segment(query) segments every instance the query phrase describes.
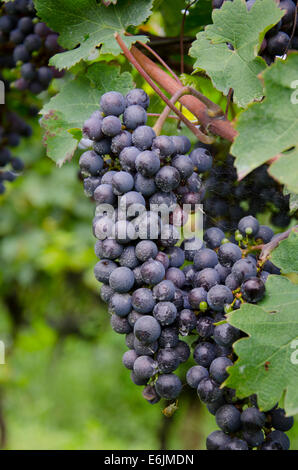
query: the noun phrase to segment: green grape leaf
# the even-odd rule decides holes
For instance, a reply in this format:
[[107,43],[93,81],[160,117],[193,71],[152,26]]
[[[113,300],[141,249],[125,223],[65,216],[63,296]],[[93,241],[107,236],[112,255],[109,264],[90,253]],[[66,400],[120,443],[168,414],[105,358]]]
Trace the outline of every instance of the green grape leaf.
[[89,67],[85,73],[68,82],[61,88],[60,92],[51,99],[44,107],[40,113],[43,115],[42,124],[45,129],[45,140],[48,156],[60,166],[66,161],[71,159],[77,147],[79,139],[81,135],[77,130],[81,129],[84,122],[94,111],[99,109],[99,102],[102,95],[108,91],[113,90],[126,94],[133,86],[132,78],[128,71],[120,74],[119,67],[105,64],[106,63],[95,63]]
[[298,231],[292,230],[288,238],[281,241],[278,247],[274,249],[272,253],[270,258],[273,263],[281,269],[282,273],[298,273],[298,258],[296,255],[298,252]]
[[41,124],[45,131],[43,141],[47,148],[47,154],[58,166],[62,166],[66,161],[70,161],[77,147],[78,142],[71,134],[67,132],[68,128],[67,122],[65,122],[61,113],[56,111],[51,111],[43,117]]
[[297,314],[298,302],[298,286],[291,283],[288,279],[281,276],[269,276],[266,285],[266,297],[257,305],[245,304],[238,310],[228,315],[228,322],[249,335],[249,336],[238,341],[233,346],[239,358],[233,366],[228,368],[229,376],[224,385],[236,389],[238,398],[243,398],[253,394],[258,394],[258,404],[262,410],[269,410],[279,401],[285,391],[285,411],[290,415],[298,413],[298,318]]
[[[117,5],[111,5],[107,7],[102,4],[98,4],[95,0],[36,0],[35,5],[37,10],[38,16],[50,26],[55,31],[59,33],[59,42],[62,47],[69,50],[56,55],[50,60],[50,64],[53,65],[59,69],[70,68],[81,60],[87,60],[95,51],[97,47],[101,45],[101,53],[108,53],[116,55],[122,52],[114,37],[115,31],[123,35],[128,26],[137,26],[141,24],[150,16],[153,0],[119,0]],[[137,40],[146,41],[146,37],[142,36],[122,36],[122,37],[128,48]]]
[[[284,153],[275,161],[270,165],[269,172],[273,178],[284,184],[294,193],[298,194],[298,146],[292,150]],[[298,144],[298,138],[297,141]]]
[[[235,162],[239,177],[243,177],[262,164],[282,152],[293,147],[297,148],[298,140],[298,112],[297,85],[298,53],[291,53],[285,61],[279,59],[263,73],[266,97],[262,103],[254,103],[239,115],[236,128],[239,134],[236,138],[230,152],[237,158]],[[297,150],[283,153],[279,160],[273,163],[271,171],[275,178],[287,184],[292,191],[297,192],[297,157],[295,161]]]
[[[247,10],[245,2],[241,0],[234,0],[234,2],[225,2],[220,9],[215,9],[212,14],[213,24],[207,26],[203,32],[199,32],[190,50],[190,55],[196,59],[194,66],[197,70],[202,68],[209,75],[215,87],[226,95],[231,87],[234,91],[234,100],[239,106],[244,107],[254,100],[260,100],[263,96],[263,86],[258,76],[266,67],[264,60],[256,56],[265,34],[272,26],[278,22],[283,15],[282,11],[278,8],[273,0],[257,0],[250,11]],[[227,43],[233,45],[233,51],[228,47]]]

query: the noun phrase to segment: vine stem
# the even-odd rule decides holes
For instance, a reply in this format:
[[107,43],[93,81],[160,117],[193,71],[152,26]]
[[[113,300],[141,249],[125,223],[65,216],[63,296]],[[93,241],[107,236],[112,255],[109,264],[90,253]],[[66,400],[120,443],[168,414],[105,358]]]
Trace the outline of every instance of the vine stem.
[[[180,119],[193,133],[198,139],[204,143],[209,144],[213,142],[213,138],[209,137],[204,134],[182,114],[171,102],[157,86],[149,75],[143,68],[127,47],[122,39],[118,33],[115,33],[114,37],[122,50],[125,56],[143,77],[153,89],[160,97],[172,110]],[[173,78],[174,83],[176,84],[176,82]],[[179,86],[179,84],[176,85]]]
[[[177,91],[171,98],[170,101],[173,105],[184,95],[191,95],[195,96],[202,101],[211,108],[208,109],[215,115],[223,115],[221,108],[214,103],[209,100],[203,95],[199,92],[191,87],[187,86]],[[154,127],[154,130],[158,136],[160,134],[163,126],[170,112],[170,107],[166,106],[157,121]]]
[[298,225],[296,225],[286,231],[276,235],[274,237],[269,243],[265,244],[257,245],[253,246],[246,250],[243,250],[243,253],[246,254],[252,251],[261,250],[261,252],[259,256],[259,260],[262,264],[267,260],[270,255],[271,252],[278,246],[281,241],[289,237],[289,235],[293,232],[297,232],[298,234]]
[[[180,101],[190,112],[196,116],[203,127],[212,133],[228,140],[232,142],[237,135],[237,131],[233,127],[230,121],[223,116],[217,117],[209,116],[207,106],[194,96],[183,96]],[[146,74],[163,88],[167,92],[172,96],[182,87],[156,64],[152,61],[138,49],[134,46],[131,47],[131,53]]]
[[289,237],[289,235],[293,232],[294,232],[298,233],[298,225],[295,226],[282,233],[278,234],[268,243],[264,245],[263,245],[261,253],[259,258],[261,262],[264,262],[269,256],[272,251],[278,246],[281,241]]

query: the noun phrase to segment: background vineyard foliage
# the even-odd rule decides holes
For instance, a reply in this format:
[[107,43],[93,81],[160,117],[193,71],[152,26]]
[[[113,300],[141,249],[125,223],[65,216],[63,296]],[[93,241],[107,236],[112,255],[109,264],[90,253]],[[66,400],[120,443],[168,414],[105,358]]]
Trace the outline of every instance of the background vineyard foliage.
[[[107,321],[106,308],[99,298],[98,284],[93,278],[94,252],[90,223],[93,213],[92,203],[83,195],[82,184],[78,176],[78,151],[72,161],[59,169],[46,155],[42,140],[42,131],[36,120],[32,120],[34,135],[18,148],[18,154],[26,163],[26,172],[6,192],[0,199],[0,331],[7,347],[6,366],[0,366],[0,426],[2,430],[2,447],[13,449],[158,449],[162,446],[171,449],[205,448],[205,436],[215,428],[215,420],[201,405],[193,392],[184,392],[179,411],[170,419],[163,418],[161,405],[150,406],[142,397],[140,391],[131,381],[120,360],[125,348],[122,336],[113,334]],[[166,6],[167,2],[157,1],[153,15],[147,27],[149,32],[179,35],[182,1],[175,2],[175,12]],[[203,19],[198,6],[186,21],[185,34],[194,37],[201,25],[210,22],[209,1],[202,1]],[[42,99],[45,103],[70,77],[66,75],[60,82],[56,82]],[[292,449],[298,449],[298,421],[289,433]],[[219,92],[209,90],[209,97],[225,107],[225,100]],[[134,82],[151,92],[146,84],[134,73]],[[120,64],[122,72],[127,72],[127,66],[121,57],[112,60]],[[159,99],[152,97],[152,108],[157,111],[161,109]],[[173,122],[165,126],[164,132],[173,132]],[[264,213],[260,221],[266,223],[270,217]],[[186,72],[192,60],[186,56]],[[194,80],[186,73],[185,80]],[[208,88],[208,83],[201,82],[201,86]],[[179,61],[178,51],[173,60]]]

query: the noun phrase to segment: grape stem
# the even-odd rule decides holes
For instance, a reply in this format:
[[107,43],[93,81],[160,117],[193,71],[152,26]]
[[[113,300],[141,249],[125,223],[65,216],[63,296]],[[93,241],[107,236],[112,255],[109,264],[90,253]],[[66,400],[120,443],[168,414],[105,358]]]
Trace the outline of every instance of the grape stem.
[[[168,99],[161,90],[157,86],[152,79],[139,63],[138,61],[127,47],[122,39],[118,33],[115,33],[114,37],[122,50],[125,56],[129,61],[137,70],[143,77],[152,88],[169,107],[180,119],[193,133],[201,142],[208,144],[213,143],[214,139],[208,136],[203,133],[182,114]],[[177,83],[173,78],[175,84]],[[176,85],[179,86],[179,84]]]
[[281,241],[289,237],[289,235],[293,232],[298,232],[298,225],[295,226],[282,233],[278,234],[268,243],[264,245],[263,245],[260,256],[259,258],[262,263],[266,261],[266,260],[270,255],[271,252],[278,246]]
[[[227,119],[223,115],[219,117],[210,115],[206,105],[194,96],[183,96],[180,101],[189,111],[196,116],[204,128],[214,134],[226,139],[231,142],[234,140],[237,135],[237,131],[233,127],[230,121]],[[172,96],[181,88],[177,82],[173,79],[155,63],[134,46],[131,47],[131,53],[146,74],[163,88],[167,92]]]
[[289,235],[293,232],[297,232],[298,234],[298,225],[296,225],[286,231],[276,235],[274,237],[269,243],[265,244],[255,245],[245,250],[243,250],[243,253],[246,254],[253,251],[261,250],[261,252],[259,256],[259,261],[261,265],[268,259],[272,251],[278,246],[281,241],[289,237]]
[[[183,96],[190,95],[194,96],[204,103],[208,107],[208,111],[214,115],[212,116],[221,116],[224,114],[219,106],[218,106],[192,87],[186,86],[177,91],[171,98],[170,101],[173,105]],[[163,126],[171,110],[168,104],[164,109],[157,121],[153,129],[156,133],[156,135],[160,135]]]

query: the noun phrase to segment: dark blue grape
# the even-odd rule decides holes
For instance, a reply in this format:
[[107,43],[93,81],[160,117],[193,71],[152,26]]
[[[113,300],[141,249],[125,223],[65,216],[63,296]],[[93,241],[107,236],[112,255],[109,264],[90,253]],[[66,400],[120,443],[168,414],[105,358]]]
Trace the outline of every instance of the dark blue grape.
[[123,356],[122,358],[122,362],[125,367],[130,370],[133,370],[133,366],[135,361],[138,357],[138,356],[135,351],[136,350],[131,349],[127,351],[126,351]]
[[130,91],[126,95],[125,99],[126,99],[127,106],[136,105],[142,106],[145,109],[147,109],[149,105],[149,97],[145,91],[141,89],[134,89]]
[[285,410],[281,408],[273,409],[270,413],[272,426],[277,430],[285,432],[286,431],[288,431],[293,427],[294,423],[294,418],[292,417],[287,417],[285,413]]
[[142,314],[146,314],[151,313],[155,305],[155,301],[151,290],[147,288],[140,288],[133,292],[132,297],[132,303],[134,310]]
[[223,393],[223,391],[219,388],[218,384],[211,379],[209,378],[203,378],[199,383],[197,389],[197,391],[198,395],[202,402],[207,403],[213,403],[217,401],[222,397]]
[[159,322],[153,317],[148,315],[144,315],[144,316],[137,320],[134,326],[134,333],[137,339],[144,344],[150,344],[156,341],[160,336],[161,332],[161,328]]
[[190,349],[187,343],[183,341],[180,340],[175,348],[174,348],[177,355],[180,363],[184,363],[185,362],[189,359],[190,355]]
[[101,125],[101,129],[103,134],[109,137],[113,137],[120,133],[122,127],[120,119],[115,116],[111,115],[103,118]]
[[245,300],[250,303],[257,303],[264,297],[265,293],[265,286],[263,282],[260,278],[254,277],[253,277],[243,282],[242,286],[241,284],[241,292],[243,296],[244,300]]
[[197,345],[194,350],[193,357],[197,364],[202,366],[208,368],[216,356],[216,349],[213,343],[203,342]]
[[212,268],[206,268],[201,271],[195,273],[193,280],[193,283],[194,287],[201,287],[208,291],[214,286],[215,286],[220,283],[220,278],[216,270]]
[[192,289],[188,295],[189,302],[192,308],[196,310],[198,310],[200,307],[201,302],[206,302],[207,300],[207,292],[204,288],[200,287],[198,288],[196,288]]
[[129,105],[125,110],[123,116],[123,122],[126,128],[130,130],[134,130],[138,127],[146,124],[147,120],[147,114],[145,110],[142,106],[138,105]]
[[137,171],[143,176],[148,178],[154,176],[158,171],[160,167],[160,161],[156,153],[152,151],[147,150],[142,152],[136,157],[135,164]]
[[154,131],[151,127],[145,125],[141,126],[140,126],[136,129],[134,131],[132,135],[132,139],[133,145],[134,145],[141,150],[146,150],[151,148],[152,146],[153,140],[156,136],[155,132]]
[[212,227],[208,229],[207,229],[205,233],[204,234],[204,240],[209,248],[214,249],[220,247],[221,243],[221,242],[225,237],[225,235],[223,231],[216,227]]
[[131,326],[130,326],[126,317],[121,317],[115,314],[114,313],[111,317],[111,324],[112,328],[116,333],[121,334],[127,334],[131,332]]
[[196,148],[191,152],[190,157],[192,160],[195,168],[199,173],[203,173],[210,170],[212,167],[213,159],[210,153],[206,149],[202,148]]
[[191,388],[193,388],[197,389],[199,382],[205,378],[209,378],[208,370],[204,367],[197,365],[198,366],[194,366],[189,369],[186,375],[186,380],[188,384]]
[[152,357],[145,355],[141,356],[139,356],[135,361],[133,367],[134,374],[139,377],[144,379],[148,379],[154,375],[156,375],[155,374],[157,370],[157,364],[152,358]]
[[228,372],[226,371],[227,367],[232,366],[233,366],[233,363],[229,358],[225,357],[216,357],[212,362],[209,369],[210,375],[216,382],[220,384],[225,381],[228,377]]
[[168,400],[170,400],[174,399],[178,397],[182,389],[182,384],[179,378],[179,377],[174,374],[164,374],[159,376],[155,384],[156,390],[159,396]]
[[178,319],[178,323],[180,332],[182,335],[186,335],[190,333],[196,326],[197,320],[197,318],[193,310],[187,309],[183,309],[180,313]]
[[236,261],[240,260],[242,257],[242,252],[239,246],[229,242],[224,244],[219,247],[218,253],[217,253],[220,264],[224,266],[225,267],[232,267]]
[[170,157],[175,151],[175,147],[173,142],[171,138],[167,136],[157,136],[153,141],[152,146],[152,150],[153,150],[157,151],[158,155],[159,155],[160,159],[165,159],[163,158]]
[[218,264],[218,260],[216,252],[208,248],[205,248],[200,250],[196,253],[193,262],[194,260],[194,265],[195,269],[199,270],[203,270],[205,268],[213,268]]
[[112,138],[111,145],[111,152],[117,156],[119,156],[123,149],[132,145],[132,139],[131,134],[127,131],[123,130],[125,131],[122,131]]
[[178,368],[180,362],[176,351],[172,348],[164,348],[166,349],[161,349],[158,351],[156,359],[157,359],[158,367],[160,372],[164,374],[168,374],[174,371]]
[[183,154],[181,155],[188,153],[191,147],[191,143],[189,139],[185,136],[181,135],[183,136],[171,136],[172,142],[174,143],[175,149],[174,153],[177,154]]
[[95,176],[99,175],[103,167],[103,159],[95,152],[91,150],[83,153],[80,158],[79,163],[81,170],[86,174],[90,175]]
[[190,157],[186,155],[176,155],[173,159],[171,163],[172,166],[176,168],[179,172],[182,179],[186,179],[190,177],[192,174],[194,170],[194,166],[192,161]]
[[162,191],[166,192],[170,192],[178,187],[180,182],[180,176],[179,171],[175,168],[171,166],[163,166],[157,173],[155,177],[155,182],[157,187]]
[[227,287],[222,285],[216,285],[212,287],[211,288],[207,295],[207,301],[209,306],[214,310],[219,312],[224,311],[225,304],[226,305],[230,305],[233,301],[233,294],[231,290]]
[[206,339],[212,336],[213,335],[214,327],[214,321],[211,317],[205,316],[200,316],[196,324],[196,329],[198,333],[201,337]]
[[239,410],[235,406],[227,404],[220,407],[216,413],[216,421],[217,425],[221,428],[221,430],[227,433],[233,433],[239,430],[241,426],[241,422],[240,418],[241,414]]
[[96,189],[94,192],[94,197],[95,201],[99,204],[107,204],[114,205],[114,204],[116,200],[115,194],[114,194],[112,185],[107,184],[103,184],[101,183]]
[[254,407],[251,407],[244,409],[241,415],[241,420],[243,428],[248,431],[257,431],[261,429],[265,424],[266,419],[265,414],[261,412],[258,408]]
[[[231,439],[228,435],[221,431],[217,430],[208,435],[206,442],[206,446],[207,450],[219,450],[223,447],[226,446]],[[224,0],[220,0],[221,4]],[[213,0],[213,4],[214,2],[214,0]]]
[[155,285],[159,283],[164,278],[165,274],[165,270],[162,264],[158,261],[152,259],[147,261],[142,265],[141,269],[141,273],[143,280],[146,284],[153,285]]
[[100,107],[102,112],[106,115],[111,115],[118,116],[124,112],[126,104],[124,98],[120,93],[113,91],[103,94],[100,100]]
[[221,346],[231,346],[238,338],[239,340],[240,332],[238,329],[227,323],[225,323],[216,326],[214,332],[214,338],[215,342]]
[[241,219],[238,224],[238,228],[242,235],[245,236],[247,235],[255,237],[255,236],[258,232],[259,228],[259,223],[255,217],[251,216],[246,216]]
[[129,268],[133,270],[133,269],[139,265],[139,262],[136,256],[135,250],[135,246],[128,246],[124,248],[122,253],[120,257],[119,258],[119,262],[120,266],[128,267]]
[[102,282],[108,284],[111,273],[117,268],[117,264],[110,260],[105,260],[105,259],[100,261],[95,265],[94,270],[94,274],[96,279],[100,282]]
[[174,298],[175,290],[175,286],[172,281],[166,280],[161,281],[161,282],[154,286],[153,291],[153,297],[159,301],[172,301]]
[[118,315],[118,316],[122,317],[126,317],[130,312],[132,308],[132,304],[131,297],[129,294],[121,294],[116,292],[111,298],[109,302],[109,313]]
[[109,280],[110,287],[116,291],[116,292],[123,293],[129,292],[133,286],[134,282],[134,276],[132,270],[126,267],[117,267],[111,274]]
[[179,343],[179,332],[177,327],[170,325],[172,326],[164,327],[162,330],[159,339],[159,344],[161,348],[175,348]]
[[175,306],[172,302],[164,301],[162,302],[158,302],[155,306],[153,310],[153,315],[158,321],[162,326],[167,326],[172,324],[176,320],[177,314],[177,310]]
[[112,184],[114,193],[117,195],[121,195],[128,192],[132,190],[134,186],[134,180],[131,174],[127,172],[123,171],[120,171],[115,173],[112,179]]
[[156,187],[155,182],[153,178],[148,178],[144,177],[141,173],[137,173],[135,177],[135,189],[143,195],[143,196],[148,197],[152,196],[156,191]]
[[135,162],[136,158],[140,152],[141,151],[137,148],[133,146],[128,146],[130,147],[126,147],[120,152],[119,157],[119,159],[121,166],[124,171],[128,171],[133,172],[135,171]]

